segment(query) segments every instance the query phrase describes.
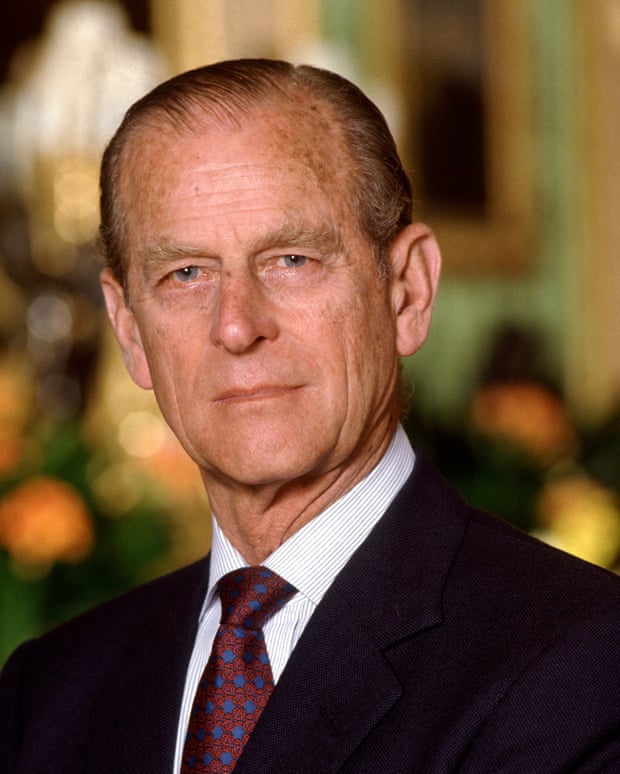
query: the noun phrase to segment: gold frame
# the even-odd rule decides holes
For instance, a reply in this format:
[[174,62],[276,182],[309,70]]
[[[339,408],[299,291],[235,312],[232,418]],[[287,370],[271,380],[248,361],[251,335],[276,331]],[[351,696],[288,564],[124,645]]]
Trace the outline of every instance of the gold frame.
[[[423,215],[436,232],[442,247],[445,267],[452,272],[495,274],[509,274],[521,272],[532,265],[534,208],[533,168],[534,164],[531,83],[527,5],[513,0],[481,0],[484,72],[483,77],[487,176],[486,183],[488,194],[485,216],[445,215],[428,208]],[[386,13],[385,5],[366,0],[365,27],[369,51],[385,49],[385,27],[378,18]],[[400,20],[389,25],[395,36],[392,41],[392,51],[404,51],[403,40],[407,33],[404,0],[390,0],[388,16],[392,21],[400,14]],[[388,69],[384,68],[379,77],[388,78],[398,92],[399,84],[413,76],[404,56],[391,55]],[[416,104],[409,106],[415,118]],[[405,147],[407,138],[401,138]]]
[[571,264],[570,308],[577,311],[567,319],[567,389],[572,404],[586,422],[600,421],[617,411],[620,397],[620,238],[620,151],[618,147],[620,124],[620,99],[618,88],[620,73],[620,8],[615,0],[598,0],[589,4],[577,3],[572,8],[573,27],[577,32],[577,55],[575,84],[572,91],[577,102],[578,134],[577,156],[573,172],[575,183],[568,192],[570,209],[575,214],[571,221],[571,238],[574,245]]

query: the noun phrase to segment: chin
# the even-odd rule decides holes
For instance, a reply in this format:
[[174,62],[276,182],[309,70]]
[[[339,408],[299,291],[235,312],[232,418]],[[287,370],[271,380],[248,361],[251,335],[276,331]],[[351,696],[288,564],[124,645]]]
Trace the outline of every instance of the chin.
[[310,476],[320,468],[321,455],[317,455],[316,450],[300,449],[292,449],[283,444],[276,448],[270,444],[261,443],[242,451],[238,448],[233,458],[228,454],[212,469],[218,471],[228,479],[244,486],[255,487],[280,485]]

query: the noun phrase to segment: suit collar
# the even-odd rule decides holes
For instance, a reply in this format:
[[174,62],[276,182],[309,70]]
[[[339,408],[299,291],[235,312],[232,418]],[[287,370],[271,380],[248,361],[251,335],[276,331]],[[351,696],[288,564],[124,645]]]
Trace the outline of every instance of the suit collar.
[[412,474],[367,541],[351,560],[335,586],[336,593],[344,595],[348,603],[366,623],[370,633],[374,633],[378,647],[383,648],[398,640],[442,622],[442,594],[450,567],[462,541],[468,520],[467,507],[432,467],[424,457],[419,456]]
[[313,616],[297,646],[237,766],[237,773],[263,771],[336,771],[402,694],[397,659],[391,657],[401,643],[442,622],[442,593],[451,566],[465,532],[467,520],[463,504],[423,458],[418,458],[414,472],[379,523],[337,578]]

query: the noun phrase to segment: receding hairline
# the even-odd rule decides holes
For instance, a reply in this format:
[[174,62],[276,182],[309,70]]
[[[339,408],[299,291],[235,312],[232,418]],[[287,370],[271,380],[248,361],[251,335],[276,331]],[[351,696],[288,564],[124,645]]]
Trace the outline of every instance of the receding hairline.
[[[105,262],[123,285],[128,258],[125,226],[128,214],[121,205],[119,193],[120,178],[126,165],[126,152],[133,136],[141,129],[150,127],[155,133],[197,131],[216,127],[241,126],[269,106],[285,106],[298,119],[300,109],[307,111],[325,123],[319,133],[329,135],[329,153],[321,152],[331,165],[329,176],[333,181],[336,173],[343,177],[336,184],[349,187],[351,207],[364,234],[368,237],[382,271],[390,271],[386,260],[387,248],[398,231],[411,221],[411,187],[385,119],[377,107],[359,87],[339,75],[316,67],[271,60],[249,60],[245,59],[217,63],[180,74],[157,86],[129,109],[104,154],[101,181],[101,212],[100,244]],[[338,163],[332,163],[336,150]]]
[[[149,106],[126,127],[119,153],[119,172],[123,168],[127,150],[139,134],[152,132],[156,136],[184,137],[221,130],[241,130],[255,122],[272,117],[284,119],[288,117],[292,124],[304,112],[324,126],[331,142],[332,155],[338,154],[338,162],[346,162],[348,172],[354,171],[355,160],[346,138],[344,123],[336,108],[324,95],[318,94],[302,85],[300,90],[274,89],[273,93],[261,94],[251,101],[234,107],[220,102],[189,96],[182,110],[175,106],[155,104]],[[314,146],[327,148],[326,142]]]
[[267,96],[230,115],[218,112],[207,102],[198,102],[180,117],[157,105],[142,114],[126,131],[118,158],[117,192],[127,229],[131,221],[131,207],[127,207],[126,186],[131,184],[133,172],[130,168],[128,155],[139,154],[149,148],[148,137],[175,140],[224,130],[243,131],[246,127],[255,126],[262,120],[267,121],[273,118],[287,122],[294,130],[301,110],[311,115],[328,130],[329,136],[324,138],[307,151],[324,162],[325,171],[315,170],[316,177],[341,188],[343,204],[348,207],[346,192],[347,183],[352,184],[351,178],[355,175],[355,160],[348,146],[342,125],[333,106],[319,95],[311,105],[300,98],[293,101],[277,93],[271,97]]
[[361,100],[370,101],[358,87],[334,73],[304,64],[295,65],[284,61],[243,59],[216,63],[182,73],[161,83],[130,107],[119,129],[123,134],[123,128],[141,124],[151,115],[167,117],[168,122],[180,128],[184,125],[191,129],[192,118],[207,111],[210,117],[221,122],[223,126],[233,124],[261,105],[277,102],[314,102],[325,108],[330,104],[336,109],[335,92],[346,84],[352,92],[357,91]]

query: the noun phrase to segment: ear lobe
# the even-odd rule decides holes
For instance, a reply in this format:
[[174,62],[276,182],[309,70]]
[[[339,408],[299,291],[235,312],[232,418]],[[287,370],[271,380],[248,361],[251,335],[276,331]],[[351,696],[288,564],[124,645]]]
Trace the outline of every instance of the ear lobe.
[[397,350],[401,356],[406,357],[417,351],[425,341],[428,334],[435,301],[441,266],[441,256],[438,244],[431,230],[425,224],[415,223],[408,226],[399,233],[390,248],[389,256],[392,269],[391,288],[391,300],[395,318]]
[[110,320],[128,372],[136,384],[145,389],[152,389],[152,382],[150,372],[139,329],[133,312],[127,304],[124,291],[109,269],[104,269],[100,276],[100,282],[106,305],[108,316]]

